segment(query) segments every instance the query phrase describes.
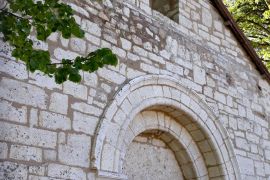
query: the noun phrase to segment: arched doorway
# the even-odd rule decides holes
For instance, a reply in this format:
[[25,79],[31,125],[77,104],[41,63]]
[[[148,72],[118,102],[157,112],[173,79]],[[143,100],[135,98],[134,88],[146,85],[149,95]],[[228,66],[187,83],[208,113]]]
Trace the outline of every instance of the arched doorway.
[[[201,153],[193,139],[183,126],[167,113],[161,109],[158,111],[155,106],[155,110],[145,110],[137,114],[125,134],[127,138],[122,148],[123,154],[125,153],[123,170],[128,175],[129,179],[137,179],[137,176],[145,177],[141,179],[166,179],[166,177],[169,179],[195,179],[198,177],[208,178],[208,174]],[[155,142],[149,143],[145,142],[140,144],[135,141],[137,137],[153,139]],[[140,171],[135,168],[147,168],[147,173]],[[136,135],[130,143],[129,139],[134,135]],[[158,147],[159,142],[164,147]],[[141,150],[142,155],[137,154],[141,152],[135,150]]]
[[157,130],[147,131],[142,133],[134,138],[134,139],[129,146],[125,158],[123,168],[123,173],[127,175],[129,180],[155,179],[156,180],[168,179],[172,180],[175,179],[180,180],[184,180],[183,173],[181,167],[180,167],[176,157],[176,154],[163,139],[165,132]]
[[[98,175],[103,176],[120,179],[126,179],[127,177],[123,171],[123,166],[128,148],[136,136],[146,131],[155,130],[166,132],[168,137],[173,137],[173,144],[169,147],[178,149],[180,153],[176,154],[177,160],[185,179],[205,179],[209,178],[232,179],[239,179],[239,173],[236,159],[233,151],[232,146],[226,131],[220,123],[215,115],[203,100],[189,89],[182,86],[173,78],[166,76],[157,76],[145,76],[133,80],[128,84],[115,96],[115,100],[110,104],[104,114],[104,118],[99,125],[94,142],[94,147],[91,158],[93,168],[97,169]],[[152,118],[138,118],[144,112],[155,112]],[[167,118],[162,121],[161,114],[172,119],[168,124]],[[187,163],[184,163],[185,158],[187,159]]]

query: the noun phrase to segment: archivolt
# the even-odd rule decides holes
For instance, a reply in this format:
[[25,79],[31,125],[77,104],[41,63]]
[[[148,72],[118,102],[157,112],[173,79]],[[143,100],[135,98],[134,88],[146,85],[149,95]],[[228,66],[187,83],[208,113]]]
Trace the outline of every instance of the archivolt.
[[[122,172],[122,164],[126,147],[137,134],[133,132],[128,142],[128,131],[132,128],[135,117],[141,112],[145,110],[155,110],[165,112],[175,119],[178,124],[192,137],[190,141],[195,143],[201,154],[200,158],[205,160],[204,165],[199,166],[193,163],[193,167],[202,167],[205,165],[207,169],[207,173],[211,178],[211,168],[216,168],[220,170],[219,177],[226,179],[240,179],[239,171],[235,155],[229,138],[225,129],[211,109],[207,105],[199,96],[189,89],[184,87],[175,79],[167,76],[155,75],[142,76],[131,81],[122,88],[116,95],[114,99],[104,112],[104,116],[99,125],[96,132],[91,157],[92,168],[97,169],[98,174],[101,176],[113,177],[119,179],[126,179]],[[208,154],[203,149],[207,142],[209,145],[211,154],[214,158],[216,162],[207,162]],[[173,135],[171,131],[174,126],[166,127],[156,123],[155,129],[160,129]],[[196,178],[206,177],[203,168],[200,169],[196,168]],[[202,134],[203,139],[196,138],[196,133]],[[150,129],[142,126],[140,132]],[[177,136],[184,135],[180,132]],[[180,144],[184,142],[179,141]],[[141,127],[137,125],[135,127]]]

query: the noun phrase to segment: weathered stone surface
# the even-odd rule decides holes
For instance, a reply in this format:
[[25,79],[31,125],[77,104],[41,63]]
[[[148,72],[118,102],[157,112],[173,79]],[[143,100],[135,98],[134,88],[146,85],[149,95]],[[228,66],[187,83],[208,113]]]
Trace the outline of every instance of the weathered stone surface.
[[195,65],[193,71],[194,77],[194,81],[199,84],[203,85],[206,84],[206,77],[205,70],[203,70],[203,69],[196,66]]
[[29,73],[29,77],[32,79],[28,81],[32,84],[38,85],[36,86],[47,88],[52,90],[53,89],[61,89],[61,85],[57,84],[56,83],[54,79],[55,78],[52,78],[43,74],[43,73],[38,71],[34,73]]
[[9,162],[0,162],[0,179],[7,180],[12,180],[14,179],[23,180],[27,179],[27,167],[28,166],[17,163]]
[[70,41],[70,45],[71,49],[79,53],[84,54],[86,49],[86,42],[84,40],[77,38],[71,38]]
[[27,161],[42,162],[42,150],[39,148],[32,147],[28,146],[12,145],[10,151],[10,158],[18,160]]
[[69,134],[67,138],[67,144],[61,145],[59,147],[59,161],[65,164],[76,166],[85,167],[89,167],[90,160],[89,158],[89,154],[91,145],[91,141],[90,137],[85,135],[81,135]]
[[49,131],[32,128],[30,128],[23,126],[10,124],[8,123],[0,122],[0,140],[5,141],[30,145],[42,147],[53,148],[55,148],[56,144],[56,140],[57,138],[56,133]]
[[45,166],[30,166],[29,169],[29,173],[42,176],[45,174]]
[[85,19],[83,19],[82,23],[81,27],[82,25],[82,29],[90,33],[91,34],[92,34],[98,37],[101,36],[101,29],[97,24],[92,22]]
[[125,77],[122,75],[114,71],[113,71],[106,69],[103,68],[103,69],[98,70],[98,75],[103,78],[109,81],[110,82],[112,82],[118,84],[118,85],[123,83],[125,81]]
[[79,179],[84,180],[86,179],[86,175],[82,169],[77,168],[63,165],[57,164],[49,164],[48,167],[48,176],[56,178],[71,179]]
[[91,105],[85,104],[87,103],[75,103],[71,105],[72,109],[79,111],[83,113],[85,113],[93,115],[100,116],[102,112],[102,110],[101,109]]
[[46,112],[47,111],[42,111],[40,112],[39,121],[39,125],[42,127],[49,129],[56,130],[58,129],[63,130],[67,130],[71,129],[71,122],[70,118],[66,117],[66,116],[54,113]]
[[71,82],[65,82],[64,85],[64,93],[71,95],[77,98],[85,100],[87,99],[87,95],[88,91],[87,87],[82,85]]
[[6,143],[4,143],[0,142],[0,159],[6,159],[8,155],[8,147]]
[[73,115],[73,125],[72,125],[74,130],[76,131],[86,133],[84,134],[94,135],[95,130],[98,122],[98,118],[93,116],[88,116],[90,115],[83,114],[79,112],[74,112]]
[[80,55],[76,53],[71,51],[65,51],[65,50],[60,48],[56,48],[54,51],[54,56],[57,60],[68,59],[74,59],[78,56]]
[[1,58],[0,59],[0,72],[6,73],[11,76],[17,79],[27,79],[28,77],[28,72],[27,72],[25,64],[11,60],[5,60]]
[[7,101],[1,100],[0,103],[0,118],[4,119],[4,120],[16,122],[23,123],[27,123],[27,108],[24,106],[17,108],[11,105],[13,104]]
[[47,95],[43,89],[30,85],[25,83],[10,79],[4,78],[3,77],[1,81],[0,92],[0,97],[7,100],[17,102],[23,104],[30,105],[44,109],[46,108],[47,104]]
[[44,150],[43,155],[44,153],[44,160],[47,161],[55,161],[57,157],[57,152],[54,150]]
[[[154,5],[150,1],[138,0],[121,1],[106,0],[101,3],[86,1],[74,2],[66,1],[76,11],[75,20],[86,32],[84,39],[63,39],[59,33],[53,33],[45,43],[35,43],[35,47],[49,50],[52,56],[52,63],[58,63],[62,58],[71,59],[102,47],[111,48],[119,58],[119,64],[115,67],[107,66],[93,73],[82,72],[82,82],[77,84],[69,82],[59,85],[54,82],[54,78],[44,76],[42,72],[28,73],[24,63],[17,63],[11,55],[12,48],[0,40],[0,99],[0,159],[0,179],[31,179],[35,180],[62,179],[103,179],[98,175],[118,179],[117,170],[122,171],[121,162],[127,160],[131,172],[142,179],[150,174],[156,179],[163,178],[181,179],[179,171],[186,175],[194,174],[191,166],[187,166],[191,159],[196,170],[201,179],[235,179],[234,172],[240,167],[242,179],[269,179],[270,141],[269,135],[270,93],[270,85],[260,74],[229,28],[224,23],[217,10],[207,1],[178,1],[173,12],[176,16],[177,22],[172,21],[169,14],[157,12],[150,7]],[[138,123],[136,127],[131,118],[144,109],[159,111],[146,117],[135,118]],[[162,128],[163,134],[147,131],[147,138],[135,138],[136,134],[143,132],[145,128],[154,129]],[[173,162],[169,150],[177,151],[175,157],[182,170],[176,170],[177,166]],[[181,145],[163,132],[171,133],[180,137]],[[159,139],[151,140],[152,135],[162,138],[169,145],[166,149]],[[90,164],[96,166],[97,171],[91,171]],[[131,152],[128,160],[123,152]],[[130,144],[134,138],[139,145]],[[99,158],[90,153],[102,154]],[[197,177],[184,177],[188,179],[200,179]],[[161,163],[166,164],[166,169],[162,169]],[[231,163],[237,155],[237,163]],[[172,5],[161,7],[172,9]],[[162,112],[171,115],[167,118]],[[185,154],[184,149],[191,154]]]
[[58,93],[54,92],[56,93],[52,93],[50,98],[50,102],[49,109],[54,112],[63,114],[67,114],[68,104],[68,97],[69,96]]
[[237,157],[240,168],[241,173],[248,175],[254,175],[255,171],[254,173],[254,164],[253,160],[245,157],[237,156],[239,157]]

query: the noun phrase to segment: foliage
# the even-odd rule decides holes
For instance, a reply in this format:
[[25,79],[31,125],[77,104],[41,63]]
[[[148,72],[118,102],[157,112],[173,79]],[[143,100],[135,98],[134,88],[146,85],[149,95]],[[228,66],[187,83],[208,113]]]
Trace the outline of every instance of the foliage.
[[263,61],[270,71],[270,0],[224,0],[230,11],[238,24],[248,38],[259,55],[263,60]]
[[62,3],[57,0],[45,0],[41,1],[25,0],[9,0],[5,7],[0,11],[0,31],[3,35],[4,41],[8,41],[10,45],[14,47],[12,52],[12,56],[26,63],[27,69],[34,73],[37,70],[43,72],[51,77],[55,77],[56,83],[62,83],[68,80],[75,82],[80,82],[81,80],[80,70],[84,71],[93,72],[105,65],[112,65],[116,66],[118,62],[116,55],[109,49],[103,48],[90,53],[85,57],[78,57],[74,60],[66,59],[62,59],[61,63],[51,63],[50,55],[48,51],[33,49],[33,41],[30,39],[31,33],[35,32],[37,40],[46,41],[50,34],[57,31],[61,32],[63,38],[69,38],[73,36],[80,38],[84,38],[84,33],[76,22],[73,16],[73,11],[69,5]]

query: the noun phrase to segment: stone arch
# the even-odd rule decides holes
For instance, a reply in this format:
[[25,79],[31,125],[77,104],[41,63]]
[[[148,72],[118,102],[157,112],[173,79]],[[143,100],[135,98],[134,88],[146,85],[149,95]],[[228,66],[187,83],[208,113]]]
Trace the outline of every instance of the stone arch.
[[[184,87],[175,79],[171,77],[162,75],[146,75],[135,79],[126,84],[116,95],[114,99],[105,111],[103,118],[98,126],[95,137],[91,157],[92,168],[97,169],[98,175],[103,176],[112,177],[122,179],[126,178],[122,173],[122,169],[121,164],[123,160],[127,134],[126,133],[135,117],[141,112],[148,109],[157,110],[168,113],[172,117],[176,119],[178,123],[185,127],[184,129],[188,131],[201,153],[205,143],[209,144],[212,155],[215,160],[214,166],[207,166],[207,171],[209,176],[214,168],[220,172],[218,176],[227,179],[240,179],[239,171],[236,159],[231,142],[227,133],[215,114],[199,96],[188,88]],[[198,134],[203,134],[204,140],[201,145],[193,131],[194,127]],[[202,157],[206,162],[208,159],[207,154],[202,152]],[[196,170],[197,178],[204,176],[197,176],[200,170]],[[162,128],[160,125],[154,128]],[[168,131],[168,127],[162,130]],[[137,135],[134,133],[131,139]]]
[[198,177],[204,178],[208,178],[207,170],[205,164],[202,162],[204,161],[200,151],[195,142],[193,141],[191,136],[183,126],[178,123],[172,118],[163,112],[154,110],[145,110],[136,115],[134,119],[129,126],[123,138],[124,138],[122,142],[124,142],[121,147],[122,153],[120,154],[121,158],[121,162],[119,164],[121,170],[122,164],[125,158],[126,151],[129,145],[136,136],[144,132],[154,130],[158,130],[162,132],[160,137],[171,149],[174,153],[185,178],[186,179],[194,179]]

